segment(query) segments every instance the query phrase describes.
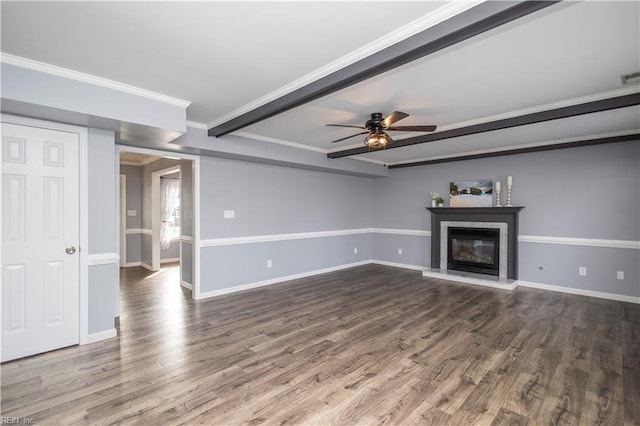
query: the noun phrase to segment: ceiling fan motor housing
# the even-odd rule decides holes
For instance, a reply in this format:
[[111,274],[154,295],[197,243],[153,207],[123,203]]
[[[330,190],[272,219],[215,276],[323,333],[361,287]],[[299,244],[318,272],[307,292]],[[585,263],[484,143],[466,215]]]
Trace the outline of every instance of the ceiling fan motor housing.
[[382,113],[377,112],[371,114],[371,119],[366,122],[365,125],[366,128],[375,133],[380,133],[384,128],[385,127],[381,124],[383,120],[383,118]]

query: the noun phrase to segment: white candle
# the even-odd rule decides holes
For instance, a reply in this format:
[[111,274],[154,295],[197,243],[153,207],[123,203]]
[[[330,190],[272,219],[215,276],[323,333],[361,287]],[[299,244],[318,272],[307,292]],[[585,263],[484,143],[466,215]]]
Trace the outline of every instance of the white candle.
[[507,185],[510,186],[514,183],[513,182],[512,176],[507,176]]
[[496,191],[500,191],[500,181],[496,181],[495,185],[495,189]]

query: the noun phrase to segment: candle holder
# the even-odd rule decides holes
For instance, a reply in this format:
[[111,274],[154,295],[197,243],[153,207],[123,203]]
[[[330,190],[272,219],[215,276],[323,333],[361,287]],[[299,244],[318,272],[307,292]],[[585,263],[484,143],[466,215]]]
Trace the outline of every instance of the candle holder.
[[511,195],[512,185],[507,184],[507,196],[506,207],[512,207],[511,200]]
[[496,195],[495,207],[502,207],[502,206],[500,202],[500,188],[497,188],[495,189]]

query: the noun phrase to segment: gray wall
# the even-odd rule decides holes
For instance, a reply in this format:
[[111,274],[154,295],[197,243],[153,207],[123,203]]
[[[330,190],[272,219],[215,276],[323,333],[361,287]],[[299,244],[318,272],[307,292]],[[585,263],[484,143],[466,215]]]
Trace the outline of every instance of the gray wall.
[[[512,175],[514,182],[512,204],[525,207],[520,216],[520,235],[640,241],[640,142],[633,142],[457,162],[391,170],[388,178],[374,180],[373,222],[375,227],[420,230],[430,230],[430,216],[425,208],[429,203],[429,191],[435,191],[447,195],[449,183],[454,180],[468,180],[480,178],[499,179],[504,184],[508,175]],[[528,243],[520,242],[520,280],[632,296],[640,296],[639,250]],[[406,237],[395,235],[374,237],[374,254],[378,260],[400,261],[392,256]],[[424,255],[418,265],[429,266],[429,250],[423,243],[402,252],[406,259]],[[584,277],[578,275],[578,266],[588,267],[588,275]],[[616,280],[616,273],[619,269],[625,272],[625,280]],[[429,238],[423,239],[430,245]]]
[[[142,225],[142,167],[138,166],[124,165],[120,165],[120,174],[126,175],[126,210],[136,210],[136,216],[126,216],[126,229],[141,229]],[[142,237],[141,233],[126,234],[126,264],[137,263],[141,261]]]
[[[201,163],[201,236],[203,240],[220,238],[370,228],[372,224],[373,183],[370,179],[252,163],[203,157]],[[371,238],[369,234],[328,237],[211,247],[201,249],[201,291],[205,292],[353,263],[371,258]],[[223,219],[223,210],[235,210],[235,219]],[[272,260],[273,268],[266,268],[266,260]],[[358,254],[353,253],[354,246],[358,248]]]
[[[115,171],[116,158],[115,147],[115,137],[113,132],[89,128],[88,133],[88,208],[89,254],[117,253],[116,244],[116,183],[117,179]],[[117,262],[109,264],[89,266],[88,279],[88,313],[89,335],[113,329],[115,325],[115,315],[117,287],[119,283]]]
[[[361,228],[372,227],[372,180],[364,178],[237,161],[203,157],[201,161],[201,239],[216,238]],[[235,210],[235,219],[223,219],[223,210]]]

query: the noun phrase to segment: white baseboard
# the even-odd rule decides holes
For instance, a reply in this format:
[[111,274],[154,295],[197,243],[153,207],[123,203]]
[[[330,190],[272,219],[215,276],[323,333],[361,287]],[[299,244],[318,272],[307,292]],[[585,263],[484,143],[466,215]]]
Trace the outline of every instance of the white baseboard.
[[141,266],[141,262],[139,261],[135,262],[130,262],[125,264],[124,267],[132,267]]
[[189,290],[193,291],[193,286],[192,284],[187,282],[183,280],[180,281],[181,286]]
[[113,329],[106,330],[101,332],[90,334],[89,333],[88,338],[86,344],[94,343],[99,341],[117,337],[117,331],[114,327]]
[[413,270],[423,271],[425,268],[424,266],[415,265],[398,263],[379,260],[371,260],[371,263],[376,264],[401,268]]
[[360,266],[372,263],[372,259],[363,261],[326,268],[292,275],[284,276],[257,282],[244,284],[232,287],[196,294],[195,299],[204,299],[247,290],[253,289],[278,283],[325,273],[332,272],[353,267]]
[[629,296],[611,293],[580,289],[568,287],[545,284],[525,281],[518,281],[518,285],[525,287],[557,292],[593,297],[611,300],[640,304],[640,297]]
[[[266,286],[296,279],[303,278],[363,265],[370,264],[376,264],[402,268],[412,270],[422,271],[423,276],[430,276],[466,284],[477,285],[511,291],[516,289],[519,286],[572,294],[640,304],[640,297],[631,296],[587,290],[573,288],[518,280],[507,283],[499,283],[488,280],[478,280],[471,277],[435,275],[427,273],[429,269],[423,266],[397,263],[379,260],[370,259],[353,263],[340,265],[333,267],[270,279],[202,293],[195,295],[195,299],[204,299]],[[194,286],[181,280],[181,285],[192,290]]]
[[179,262],[180,260],[179,256],[174,258],[169,258],[161,259],[161,264],[166,263],[168,263]]
[[150,271],[155,272],[153,268],[149,265],[143,262],[140,262],[140,266],[141,266],[146,269]]

